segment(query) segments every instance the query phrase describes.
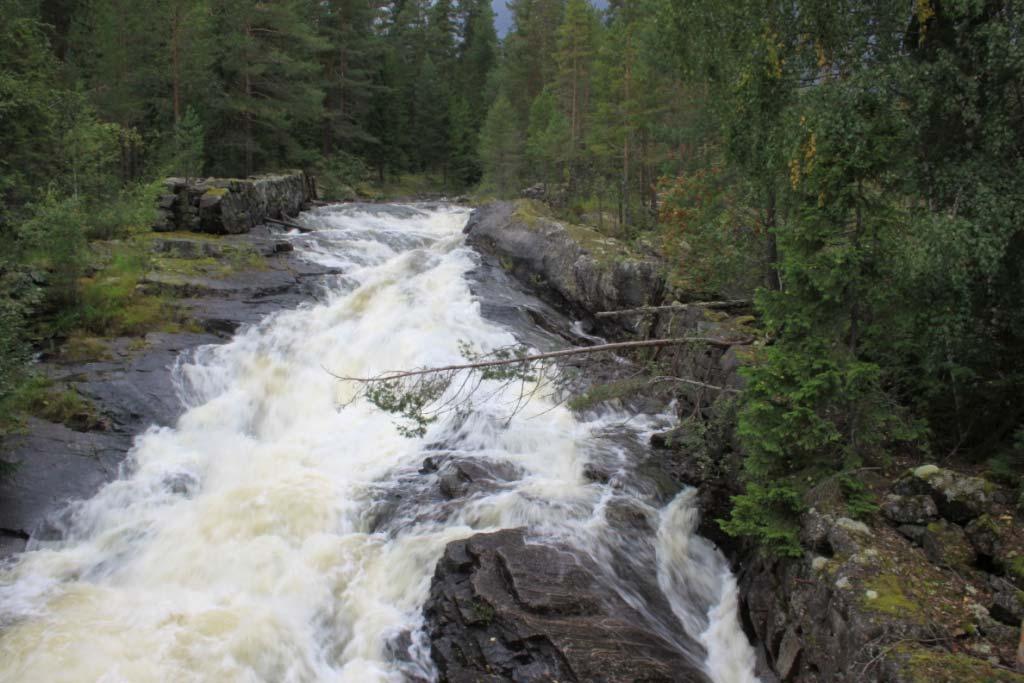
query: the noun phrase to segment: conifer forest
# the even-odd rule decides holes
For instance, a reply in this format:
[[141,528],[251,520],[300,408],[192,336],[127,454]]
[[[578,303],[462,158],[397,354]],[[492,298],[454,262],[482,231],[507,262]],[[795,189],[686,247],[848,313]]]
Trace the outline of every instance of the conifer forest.
[[[163,197],[199,182],[210,206],[225,192],[202,182],[301,172],[315,186],[301,216],[279,211],[267,225],[312,240],[334,207],[423,206],[429,201],[474,208],[466,241],[572,319],[594,322],[567,346],[683,337],[691,352],[626,348],[637,373],[605,383],[603,373],[567,404],[583,416],[597,404],[633,411],[637,397],[662,392],[680,421],[654,451],[689,465],[664,469],[706,498],[696,532],[712,540],[739,581],[736,634],[758,660],[732,651],[716,661],[714,640],[689,632],[685,668],[597,675],[566,655],[537,676],[464,645],[452,656],[450,624],[440,619],[443,566],[455,567],[454,534],[420,560],[434,570],[426,611],[404,627],[410,656],[356,671],[350,650],[304,669],[248,669],[180,679],[168,673],[102,680],[531,680],[816,681],[1024,681],[1024,89],[1024,2],[1015,0],[501,0],[511,24],[498,30],[493,0],[0,0],[0,480],[19,487],[27,468],[8,446],[46,420],[85,435],[109,431],[121,418],[52,367],[85,361],[115,363],[163,335],[208,333],[214,328],[187,312],[203,278],[269,276],[263,257],[216,236],[180,238],[203,253],[188,263],[152,229]],[[476,343],[485,358],[495,346],[466,322],[444,334],[424,331],[413,346],[438,352],[330,368],[341,378],[454,363],[441,352],[449,338]],[[369,390],[369,402],[418,421],[416,436],[444,443],[440,422],[421,413],[451,387],[449,383]],[[26,561],[0,566],[0,661],[19,651],[21,614],[6,602]],[[480,596],[460,613],[474,632],[489,635],[509,617],[502,602]],[[671,599],[666,545],[645,561],[635,548],[629,553],[654,587]],[[530,557],[477,535],[462,550],[485,572],[487,557]],[[336,268],[360,282],[370,316],[369,253]],[[549,371],[485,371],[478,381],[530,384]],[[536,513],[489,524],[458,517],[467,528],[497,530],[534,524]],[[2,672],[0,680],[46,680],[34,666]],[[553,350],[529,339],[501,363]],[[407,528],[367,522],[372,532],[396,539]],[[544,660],[526,636],[508,651]],[[617,496],[614,473],[587,479]],[[833,611],[849,621],[841,628],[812,620]],[[671,505],[658,513],[657,543],[662,544]],[[430,320],[456,319],[457,297]],[[413,308],[393,325],[420,325]],[[488,487],[519,480],[490,472]],[[645,294],[626,297],[639,272]],[[562,264],[562,239],[578,251]],[[597,564],[621,561],[588,549]],[[462,469],[459,488],[479,485]],[[756,615],[785,614],[775,627]],[[826,587],[798,604],[810,584]],[[446,466],[433,461],[444,492]],[[31,553],[37,532],[23,529]]]

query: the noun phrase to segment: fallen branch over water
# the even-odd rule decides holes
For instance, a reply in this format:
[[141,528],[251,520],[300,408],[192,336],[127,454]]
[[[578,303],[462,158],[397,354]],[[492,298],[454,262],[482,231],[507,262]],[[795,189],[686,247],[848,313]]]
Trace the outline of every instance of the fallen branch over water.
[[385,382],[430,374],[482,369],[528,363],[585,354],[645,348],[672,346],[687,344],[703,344],[719,348],[728,348],[750,344],[753,340],[749,338],[736,340],[727,340],[705,337],[682,337],[675,338],[612,343],[585,347],[576,347],[553,352],[453,365],[405,371],[388,372],[378,376],[365,378],[339,376],[331,373],[336,379],[364,383]]
[[728,300],[724,301],[693,302],[684,304],[680,303],[657,306],[649,306],[613,311],[596,312],[594,317],[603,318],[637,314],[642,315],[648,315],[664,311],[684,311],[696,308],[722,310],[749,307],[753,303],[748,300]]

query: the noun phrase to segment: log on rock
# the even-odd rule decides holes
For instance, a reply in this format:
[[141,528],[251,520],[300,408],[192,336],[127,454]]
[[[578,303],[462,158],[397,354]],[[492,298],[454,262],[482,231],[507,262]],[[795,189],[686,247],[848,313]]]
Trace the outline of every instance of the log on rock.
[[299,230],[300,232],[307,233],[314,232],[315,229],[289,221],[270,218],[269,217],[265,219],[265,222],[277,225],[291,229]]
[[679,303],[657,306],[647,306],[621,310],[596,312],[595,317],[604,318],[628,315],[649,315],[665,311],[684,311],[697,308],[724,310],[749,307],[753,303],[748,300],[727,300],[723,301],[693,302],[684,304]]

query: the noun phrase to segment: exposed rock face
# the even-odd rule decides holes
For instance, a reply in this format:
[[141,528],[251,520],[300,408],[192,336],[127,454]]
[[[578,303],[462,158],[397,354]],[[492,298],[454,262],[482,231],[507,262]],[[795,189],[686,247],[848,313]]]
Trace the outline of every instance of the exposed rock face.
[[301,171],[286,174],[258,176],[246,179],[222,179],[212,178],[190,181],[180,178],[170,178],[165,181],[167,193],[158,199],[159,218],[154,228],[158,232],[180,230],[224,234],[235,234],[247,232],[270,217],[279,218],[284,214],[295,215],[308,202],[316,197],[314,180]]
[[959,524],[964,524],[984,513],[990,504],[994,502],[995,488],[988,482],[981,478],[968,476],[932,465],[925,465],[915,469],[912,473],[897,484],[896,492],[902,494],[919,494],[928,495],[932,497],[943,517]]
[[[466,226],[467,242],[484,253],[494,256],[521,281],[538,287],[542,293],[553,294],[557,301],[578,316],[588,318],[595,312],[630,308],[662,302],[666,284],[657,262],[629,255],[621,244],[587,227],[568,225],[534,213],[535,207],[528,203],[496,202],[475,211]],[[614,321],[601,326],[622,331],[622,321]]]
[[616,594],[600,586],[585,561],[566,548],[528,543],[522,530],[506,530],[449,544],[436,570],[425,614],[433,655],[443,682],[512,681],[694,682],[704,682],[708,679],[688,661],[684,654],[646,627],[638,614]]
[[[732,340],[753,338],[743,320],[753,320],[748,316],[720,316],[699,307],[650,315],[631,314],[597,319],[596,312],[615,311],[665,303],[666,298],[686,300],[694,294],[670,291],[663,273],[663,263],[637,255],[621,243],[589,227],[563,223],[542,214],[546,209],[535,201],[495,202],[476,210],[465,227],[468,243],[551,304],[582,321],[589,329],[609,339],[635,339],[638,332],[655,339],[693,335]],[[694,345],[677,349],[674,364],[680,376],[696,378],[712,386],[737,389],[744,383],[738,372],[744,347],[738,346],[726,350],[714,346]],[[679,414],[701,412],[708,418],[719,392],[713,389],[685,394],[681,399]]]
[[[13,478],[0,483],[0,558],[23,550],[30,536],[41,541],[59,538],[63,522],[59,515],[69,500],[88,498],[115,476],[136,435],[151,425],[172,426],[184,409],[171,373],[178,356],[189,349],[229,339],[240,325],[254,323],[277,310],[298,306],[321,288],[320,281],[333,276],[331,270],[278,250],[279,236],[268,231],[256,230],[244,235],[212,239],[153,236],[152,247],[157,256],[181,259],[223,258],[228,254],[242,249],[267,256],[254,270],[241,269],[226,276],[150,273],[140,285],[174,297],[188,296],[174,301],[181,312],[204,332],[152,332],[143,337],[121,337],[96,341],[99,347],[83,359],[54,356],[35,367],[57,384],[74,390],[95,407],[101,419],[96,423],[70,426],[30,418],[24,434],[13,434],[0,441],[6,460],[20,464]],[[168,490],[187,494],[191,484],[181,477],[168,481]]]
[[938,510],[931,496],[922,495],[902,496],[889,494],[882,503],[882,509],[885,515],[892,521],[898,524],[907,524],[918,525],[925,524],[937,518]]
[[[1008,661],[1018,633],[993,616],[1013,615],[1011,596],[970,580],[959,557],[959,573],[931,561],[924,552],[888,527],[873,527],[812,512],[802,527],[820,531],[816,549],[823,554],[774,561],[759,556],[742,568],[740,579],[746,614],[767,657],[782,681],[814,682],[1024,680],[1016,678],[986,678],[997,669],[990,662]],[[958,648],[984,657],[966,657],[926,646],[938,638],[957,639]],[[936,666],[953,677],[924,676]]]

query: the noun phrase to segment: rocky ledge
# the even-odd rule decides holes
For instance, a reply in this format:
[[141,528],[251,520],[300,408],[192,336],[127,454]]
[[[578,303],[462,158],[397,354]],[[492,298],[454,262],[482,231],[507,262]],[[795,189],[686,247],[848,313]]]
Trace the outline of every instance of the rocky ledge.
[[300,171],[282,174],[257,176],[243,179],[204,178],[200,179],[168,178],[165,182],[166,192],[158,200],[158,219],[153,228],[158,232],[187,231],[221,234],[237,234],[246,232],[270,218],[281,218],[288,215],[295,215],[311,200],[316,198],[316,180]]
[[558,221],[547,215],[543,206],[535,202],[523,200],[518,202],[495,202],[475,210],[465,229],[468,243],[483,254],[496,257],[507,270],[538,293],[579,318],[587,320],[605,334],[622,334],[622,320],[599,321],[593,317],[596,312],[617,310],[661,303],[665,295],[665,281],[659,262],[634,255],[620,242],[602,235],[592,228]]
[[477,535],[448,545],[437,567],[425,613],[433,657],[443,680],[455,683],[518,681],[704,683],[708,680],[681,652],[644,624],[644,619],[618,595],[599,584],[585,560],[568,548],[529,542],[523,529]]
[[[762,681],[915,683],[1024,682],[1024,520],[1012,493],[980,477],[934,466],[914,467],[898,463],[863,475],[879,512],[853,520],[836,486],[823,485],[810,494],[809,509],[799,523],[806,553],[800,558],[773,558],[722,533],[715,520],[728,516],[730,497],[740,493],[742,453],[737,443],[735,413],[725,392],[706,387],[742,388],[736,372],[748,350],[738,345],[729,350],[683,349],[673,363],[673,373],[704,384],[694,399],[681,402],[681,415],[703,414],[704,422],[688,422],[651,440],[656,454],[649,465],[677,483],[697,487],[702,517],[699,533],[719,544],[733,562],[741,593],[740,615],[759,656]],[[564,613],[532,605],[521,598],[515,574],[532,565],[520,532],[505,532],[451,544],[435,575],[427,617],[437,665],[452,680],[532,680],[528,668],[554,650],[528,649],[524,643],[549,643],[568,618]],[[538,294],[578,318],[593,320],[594,313],[658,303],[680,297],[668,291],[656,262],[626,254],[621,245],[587,228],[565,224],[544,215],[545,209],[534,202],[498,202],[477,210],[466,228],[468,242]],[[637,330],[652,336],[682,336],[693,331],[717,337],[749,334],[750,316],[693,310],[646,320],[642,328],[637,317],[595,328],[603,335],[622,338]],[[571,611],[575,602],[562,594],[573,582],[556,549],[533,549],[540,565],[556,567],[546,584],[542,570],[539,582]],[[641,654],[625,680],[658,680],[664,670],[655,666],[644,679]],[[510,628],[508,614],[525,615]],[[677,672],[669,680],[688,680]]]
[[140,238],[151,249],[153,269],[138,284],[140,290],[170,303],[178,320],[168,327],[133,336],[107,338],[91,337],[74,340],[55,353],[44,356],[35,370],[62,391],[70,393],[88,407],[88,415],[61,424],[31,417],[20,432],[4,438],[0,444],[5,459],[18,465],[14,477],[0,483],[0,558],[23,550],[30,537],[40,540],[53,539],[63,525],[60,516],[68,501],[92,496],[102,485],[116,477],[135,436],[151,425],[172,426],[184,410],[171,373],[179,355],[199,346],[224,342],[242,325],[255,323],[273,311],[294,307],[314,297],[324,278],[335,274],[295,256],[291,241],[307,237],[283,239],[279,232],[260,227],[244,235],[218,237],[190,234],[156,234]]

